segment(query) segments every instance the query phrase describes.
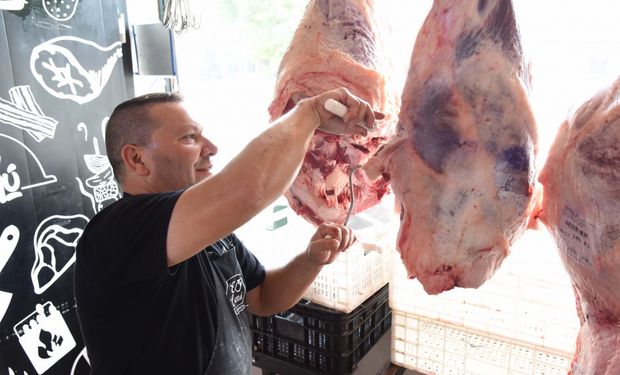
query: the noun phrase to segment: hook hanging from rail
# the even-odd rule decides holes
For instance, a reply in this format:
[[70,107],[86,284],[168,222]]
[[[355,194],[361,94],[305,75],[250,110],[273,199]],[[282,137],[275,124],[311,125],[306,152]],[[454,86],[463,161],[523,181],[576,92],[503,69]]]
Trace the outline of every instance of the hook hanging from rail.
[[162,23],[167,28],[174,31],[176,34],[180,34],[189,28],[197,29],[200,27],[201,21],[200,17],[191,6],[192,0],[165,0],[165,7],[164,7]]

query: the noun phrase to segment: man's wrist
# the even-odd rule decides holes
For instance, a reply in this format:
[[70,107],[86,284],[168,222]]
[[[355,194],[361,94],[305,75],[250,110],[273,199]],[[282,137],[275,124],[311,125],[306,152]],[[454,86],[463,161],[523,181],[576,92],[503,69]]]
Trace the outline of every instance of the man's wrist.
[[301,272],[316,273],[320,272],[323,267],[323,264],[319,264],[313,261],[307,251],[297,256],[294,260],[297,264],[297,267]]
[[297,108],[301,117],[300,121],[304,121],[305,122],[315,130],[321,126],[322,122],[318,110],[320,110],[316,107],[318,104],[316,98],[309,98],[303,100],[298,103]]

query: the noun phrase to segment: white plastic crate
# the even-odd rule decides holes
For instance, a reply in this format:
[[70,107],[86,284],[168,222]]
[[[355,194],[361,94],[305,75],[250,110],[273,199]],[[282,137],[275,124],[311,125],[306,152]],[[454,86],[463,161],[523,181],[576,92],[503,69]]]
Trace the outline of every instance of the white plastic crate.
[[395,252],[390,283],[390,306],[393,312],[392,339],[392,361],[396,364],[430,374],[524,374],[531,375],[566,374],[570,367],[579,326],[572,289],[569,278],[562,266],[554,243],[544,230],[539,232],[530,231],[513,246],[513,250],[495,275],[478,289],[457,288],[434,296],[427,295],[418,281],[406,279],[406,272],[399,255]]
[[413,314],[392,310],[392,362],[401,366],[416,370],[426,374],[461,375],[477,374],[484,375],[528,375],[532,374],[549,375],[566,375],[572,358],[564,352],[533,345],[520,341],[463,326],[423,317]]
[[350,312],[389,282],[392,256],[393,237],[388,242],[386,236],[375,236],[371,238],[367,237],[353,245],[344,253],[339,256],[333,264],[326,265],[306,292],[304,298],[327,307],[346,313]]
[[[392,255],[398,228],[398,217],[393,211],[393,196],[388,196],[380,204],[350,218],[349,224],[358,237],[358,241],[338,257],[334,263],[325,266],[304,295],[305,298],[319,304],[348,314],[389,282],[392,262]],[[311,236],[315,231],[315,227],[301,218],[288,207],[285,200],[281,199],[256,220],[252,229],[244,228],[237,233],[248,247],[267,268],[282,267],[294,256],[305,249]]]

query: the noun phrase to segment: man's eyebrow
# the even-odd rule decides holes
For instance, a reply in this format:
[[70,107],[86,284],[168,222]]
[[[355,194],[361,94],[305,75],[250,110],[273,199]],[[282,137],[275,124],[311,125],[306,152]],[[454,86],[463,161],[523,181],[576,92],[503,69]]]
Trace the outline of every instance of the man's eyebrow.
[[186,125],[190,128],[195,131],[202,132],[203,128],[198,123],[194,122],[188,122]]

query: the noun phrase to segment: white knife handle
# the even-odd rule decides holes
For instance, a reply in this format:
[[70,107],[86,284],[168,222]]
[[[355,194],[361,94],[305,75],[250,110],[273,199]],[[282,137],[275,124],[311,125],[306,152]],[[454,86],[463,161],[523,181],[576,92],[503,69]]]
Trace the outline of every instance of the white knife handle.
[[331,113],[340,117],[343,118],[346,113],[348,109],[348,107],[347,107],[341,103],[335,100],[330,98],[325,102],[324,107],[325,109]]

